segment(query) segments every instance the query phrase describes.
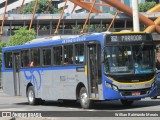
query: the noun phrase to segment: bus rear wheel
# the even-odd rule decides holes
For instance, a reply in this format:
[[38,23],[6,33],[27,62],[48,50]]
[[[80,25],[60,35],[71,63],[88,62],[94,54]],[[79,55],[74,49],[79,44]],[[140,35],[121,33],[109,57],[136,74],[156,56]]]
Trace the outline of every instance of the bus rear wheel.
[[92,107],[93,101],[89,99],[89,97],[87,91],[85,87],[82,87],[80,90],[79,96],[80,100],[81,107],[85,109],[88,109]]
[[28,89],[27,94],[28,102],[31,106],[32,105],[42,104],[42,100],[38,98],[35,98],[35,93],[33,85],[32,87],[31,85]]
[[132,100],[121,100],[121,103],[125,106],[131,106],[132,105],[134,101]]

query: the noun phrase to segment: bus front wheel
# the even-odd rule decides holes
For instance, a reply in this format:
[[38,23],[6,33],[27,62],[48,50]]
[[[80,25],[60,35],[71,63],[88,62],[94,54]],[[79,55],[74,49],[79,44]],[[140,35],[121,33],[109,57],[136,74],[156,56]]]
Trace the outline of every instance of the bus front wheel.
[[35,98],[35,93],[34,88],[35,87],[31,86],[28,88],[27,95],[28,99],[28,103],[31,105],[36,105],[41,103],[41,99]]
[[131,106],[132,105],[134,101],[132,100],[121,100],[121,103],[125,106]]
[[87,109],[91,108],[91,107],[93,103],[93,101],[89,99],[89,97],[87,91],[85,87],[82,87],[80,90],[79,96],[80,98],[80,103],[82,108]]

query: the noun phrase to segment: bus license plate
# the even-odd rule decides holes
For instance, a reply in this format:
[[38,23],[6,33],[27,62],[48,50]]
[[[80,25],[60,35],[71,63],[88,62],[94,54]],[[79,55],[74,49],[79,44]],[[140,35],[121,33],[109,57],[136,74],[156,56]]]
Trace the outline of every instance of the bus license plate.
[[132,91],[132,96],[139,96],[140,94],[140,92],[138,91],[134,91],[133,93]]

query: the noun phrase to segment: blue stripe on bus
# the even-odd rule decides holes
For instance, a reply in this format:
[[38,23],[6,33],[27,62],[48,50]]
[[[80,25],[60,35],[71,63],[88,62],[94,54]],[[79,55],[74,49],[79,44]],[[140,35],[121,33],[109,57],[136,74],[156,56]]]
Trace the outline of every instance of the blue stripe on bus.
[[[21,68],[20,71],[25,71],[28,70],[26,71],[31,70],[63,70],[76,69],[78,67],[84,67],[84,65],[80,65],[78,66],[61,66],[47,67],[33,68]],[[3,70],[2,72],[13,72],[13,69],[5,69],[7,70]]]

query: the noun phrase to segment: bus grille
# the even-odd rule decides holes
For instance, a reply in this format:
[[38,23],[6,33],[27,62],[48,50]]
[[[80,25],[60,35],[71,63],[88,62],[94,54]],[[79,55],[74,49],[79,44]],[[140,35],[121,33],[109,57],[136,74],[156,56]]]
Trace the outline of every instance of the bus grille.
[[118,82],[125,83],[134,83],[134,79],[135,80],[139,82],[145,82],[151,80],[154,76],[156,74],[152,73],[147,74],[143,75],[145,74],[131,74],[127,75],[129,74],[125,75],[108,75],[108,77],[110,77],[116,81]]
[[124,96],[136,96],[132,94],[134,93],[132,92],[139,92],[141,96],[142,95],[148,94],[150,89],[141,89],[139,90],[120,90],[121,95]]

